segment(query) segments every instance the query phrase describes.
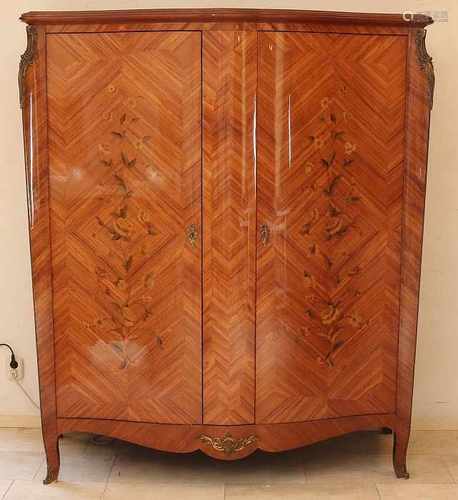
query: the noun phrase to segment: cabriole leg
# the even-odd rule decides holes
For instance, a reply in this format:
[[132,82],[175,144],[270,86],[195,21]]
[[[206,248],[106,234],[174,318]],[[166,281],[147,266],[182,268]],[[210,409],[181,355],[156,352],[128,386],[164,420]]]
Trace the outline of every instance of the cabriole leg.
[[409,432],[403,432],[393,431],[393,464],[395,473],[398,478],[409,479],[409,473],[407,472],[406,461],[407,452],[409,436]]
[[45,447],[47,463],[47,475],[43,482],[46,485],[51,483],[57,480],[59,472],[60,467],[59,438],[61,437],[56,434],[52,435],[44,432],[43,435]]

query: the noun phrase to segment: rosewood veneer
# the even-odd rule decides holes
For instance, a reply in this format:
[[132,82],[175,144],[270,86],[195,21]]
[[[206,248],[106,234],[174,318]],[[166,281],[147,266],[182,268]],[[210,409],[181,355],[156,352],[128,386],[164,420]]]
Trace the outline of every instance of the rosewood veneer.
[[28,47],[20,61],[19,82],[23,121],[42,422],[48,466],[46,484],[58,479],[60,435],[75,431],[98,433],[166,451],[187,452],[198,450],[225,461],[243,458],[256,450],[283,451],[354,431],[384,428],[394,431],[394,469],[398,477],[407,477],[406,460],[411,417],[430,109],[433,96],[434,70],[424,44],[429,17],[417,16],[405,21],[401,15],[272,10],[199,9],[179,10],[26,13],[20,18],[27,23]]

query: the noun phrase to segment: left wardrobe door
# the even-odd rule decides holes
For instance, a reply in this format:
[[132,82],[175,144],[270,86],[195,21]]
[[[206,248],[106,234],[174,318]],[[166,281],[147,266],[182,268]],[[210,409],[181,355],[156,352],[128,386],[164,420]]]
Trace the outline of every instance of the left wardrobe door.
[[201,374],[201,34],[194,32],[132,32],[124,33],[56,34],[47,36],[47,68],[50,210],[57,404],[57,417],[96,418],[165,423],[198,423],[202,421]]

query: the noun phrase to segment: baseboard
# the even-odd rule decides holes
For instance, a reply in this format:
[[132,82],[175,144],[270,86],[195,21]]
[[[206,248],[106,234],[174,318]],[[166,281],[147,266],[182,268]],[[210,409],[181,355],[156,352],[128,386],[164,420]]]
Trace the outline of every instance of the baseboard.
[[28,415],[0,415],[0,428],[41,428],[41,420],[40,416]]
[[458,421],[455,419],[436,419],[438,420],[430,419],[421,419],[412,422],[412,430],[417,431],[454,431],[458,430]]

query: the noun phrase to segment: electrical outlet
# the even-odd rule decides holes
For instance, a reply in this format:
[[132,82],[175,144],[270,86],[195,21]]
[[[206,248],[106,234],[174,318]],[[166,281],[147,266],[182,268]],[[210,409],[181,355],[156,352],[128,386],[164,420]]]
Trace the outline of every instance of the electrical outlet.
[[8,380],[13,381],[13,380],[20,381],[24,378],[24,363],[22,359],[15,358],[18,364],[18,366],[15,370],[10,367],[10,362],[8,357],[8,361],[7,359],[6,364],[7,374]]

